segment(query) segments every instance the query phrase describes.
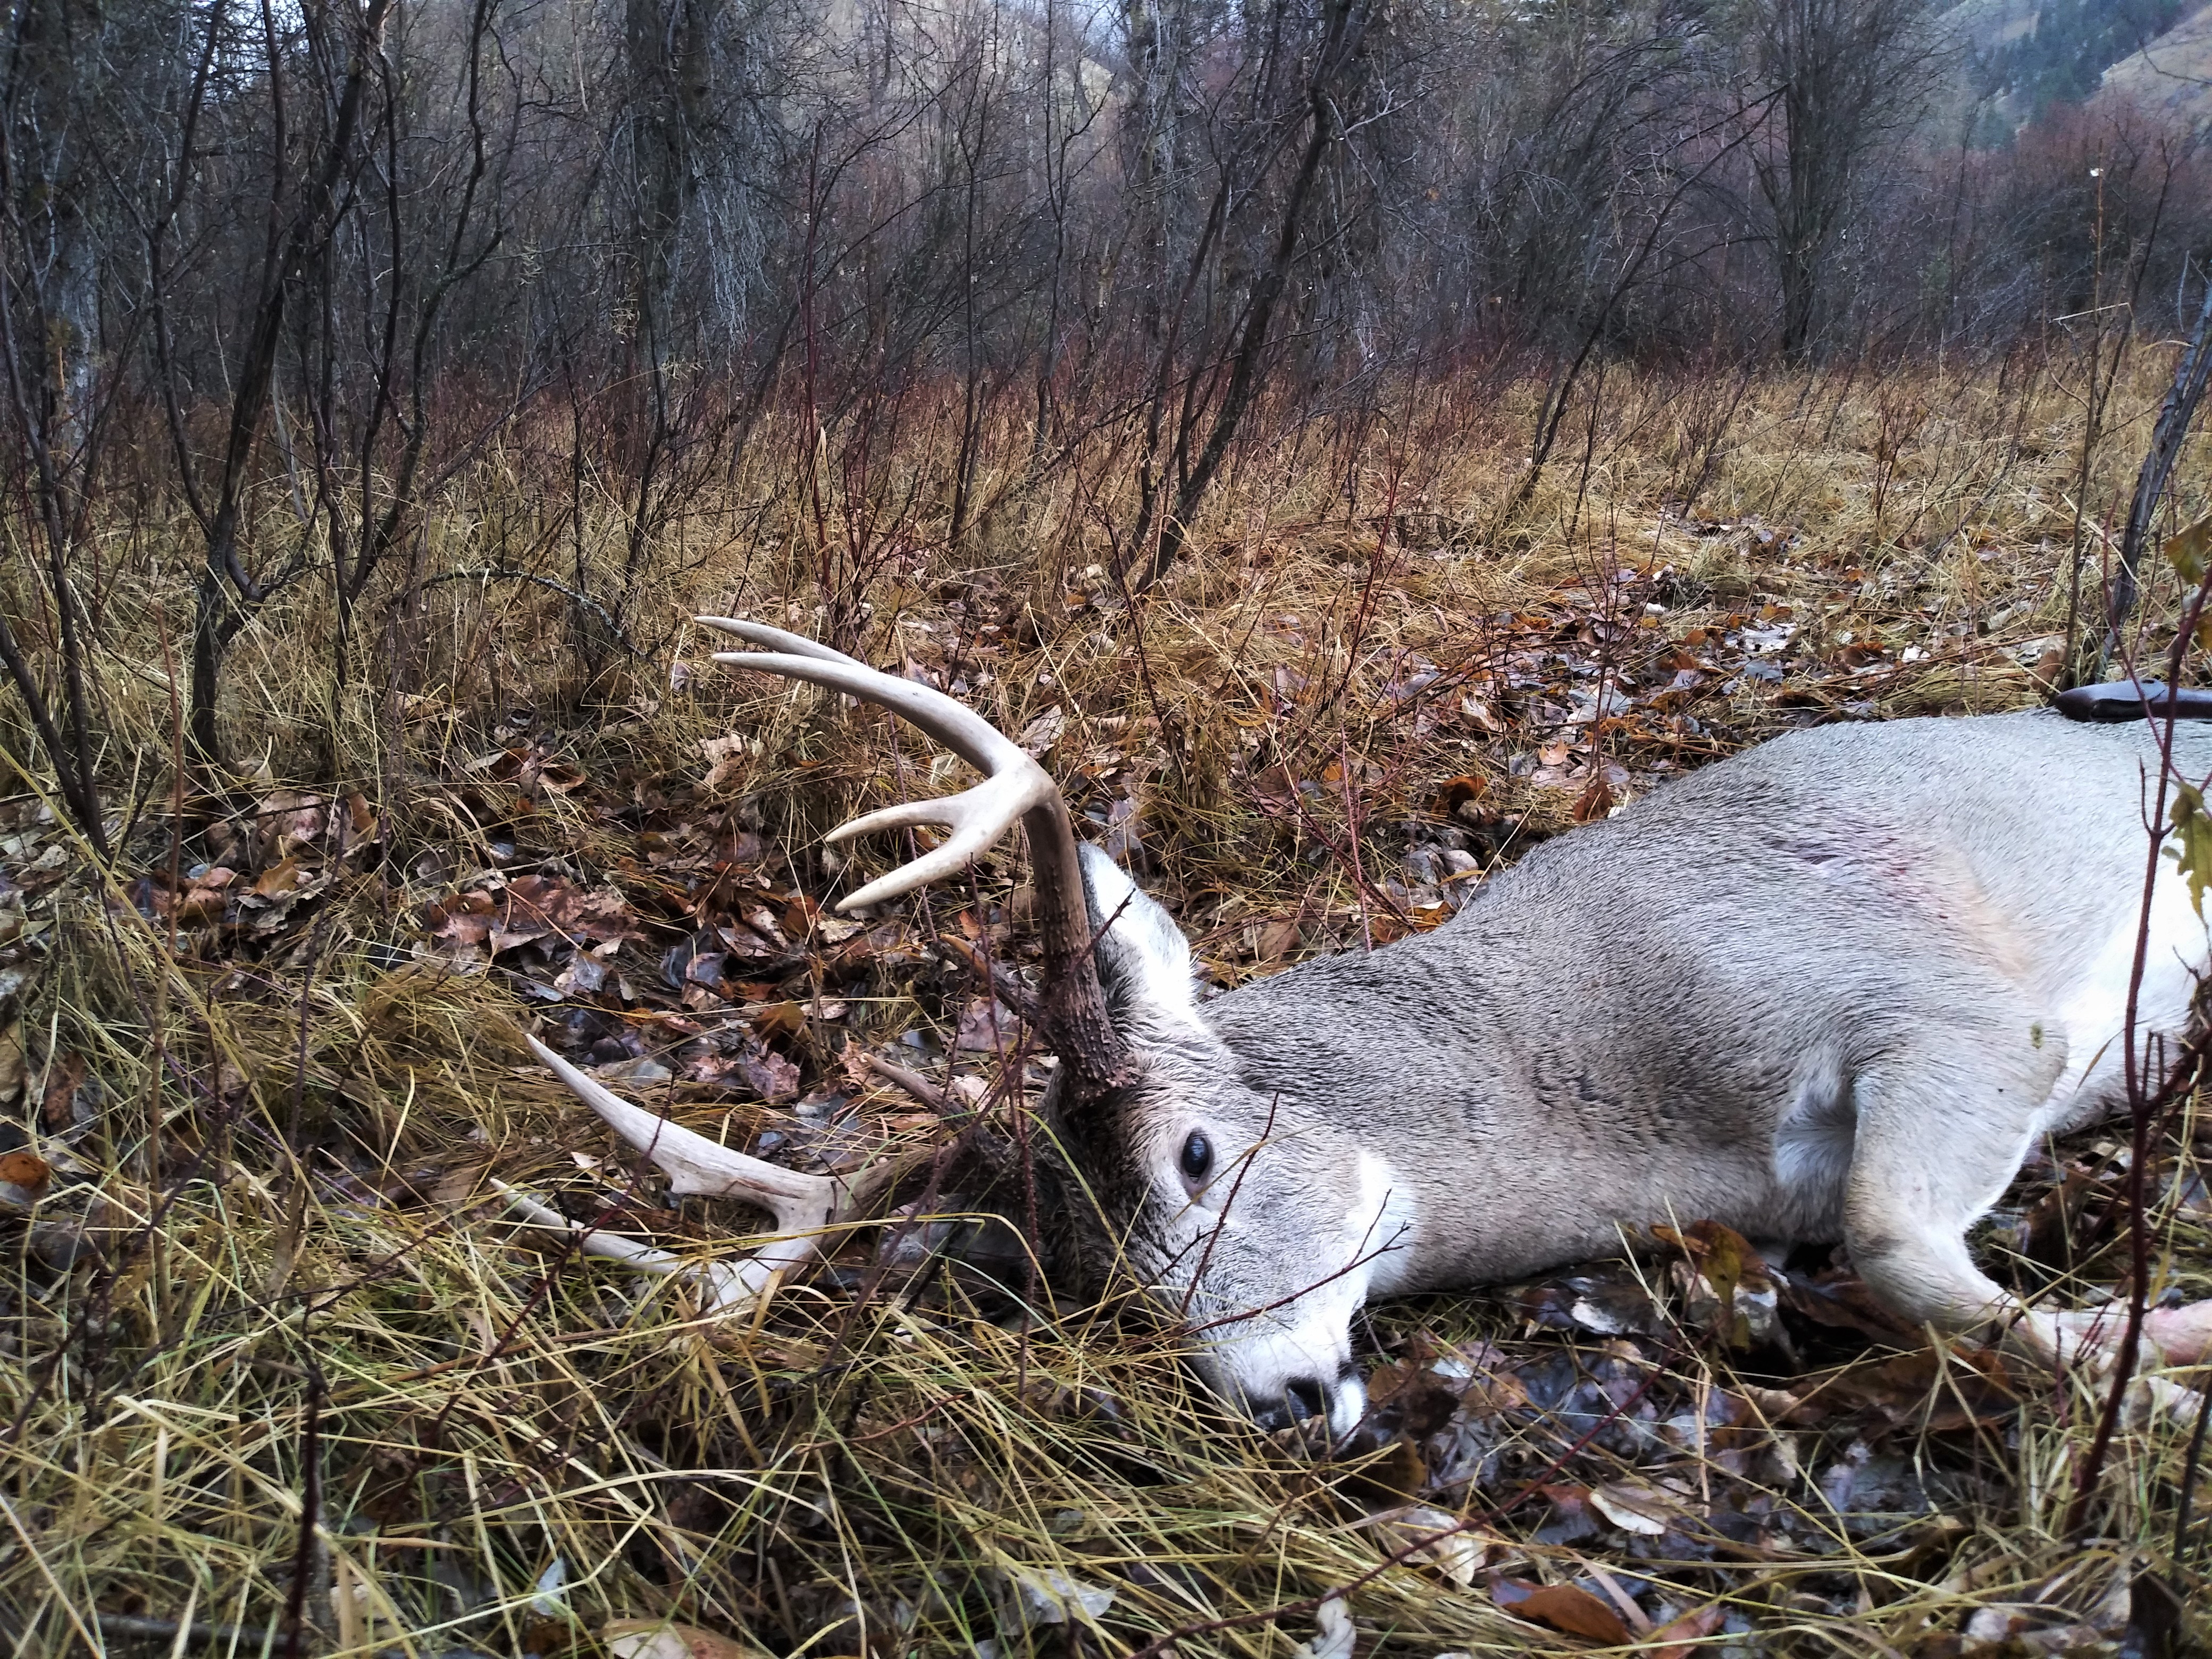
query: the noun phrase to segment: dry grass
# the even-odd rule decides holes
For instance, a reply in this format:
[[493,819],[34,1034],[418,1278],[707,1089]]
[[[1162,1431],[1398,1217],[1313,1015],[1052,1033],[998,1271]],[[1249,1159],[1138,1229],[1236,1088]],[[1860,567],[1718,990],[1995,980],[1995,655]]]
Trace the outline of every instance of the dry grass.
[[[393,610],[402,683],[333,690],[327,617],[304,589],[249,629],[232,665],[227,727],[263,809],[283,781],[362,798],[377,855],[319,854],[330,883],[264,925],[165,922],[141,878],[216,857],[167,814],[178,538],[140,523],[112,549],[100,680],[116,801],[135,814],[115,885],[50,862],[66,836],[19,802],[9,868],[34,890],[2,962],[28,969],[1,1021],[27,1061],[15,1119],[56,1176],[8,1231],[0,1298],[0,1636],[15,1653],[289,1650],[325,1652],[593,1654],[608,1620],[674,1618],[780,1654],[1121,1651],[1182,1630],[1181,1653],[1284,1654],[1314,1634],[1313,1598],[1350,1583],[1360,1654],[1521,1653],[1580,1645],[1494,1606],[1492,1577],[1581,1584],[1653,1621],[1717,1605],[1717,1653],[2061,1651],[2027,1632],[1972,1647],[1975,1608],[2036,1602],[2078,1641],[2115,1632],[2139,1571],[2201,1589],[2203,1566],[2172,1556],[2184,1432],[2162,1425],[2123,1437],[2086,1541],[2061,1536],[2087,1420],[2083,1397],[2023,1387],[2015,1407],[1962,1361],[1863,1341],[1761,1371],[1682,1327],[1637,1340],[1538,1333],[1513,1297],[1440,1297],[1376,1310],[1382,1370],[1465,1395],[1447,1432],[1478,1440],[1495,1477],[1457,1492],[1468,1545],[1405,1561],[1406,1442],[1318,1464],[1225,1420],[1188,1386],[1171,1346],[1072,1310],[1021,1331],[931,1276],[856,1297],[850,1272],[785,1288],[749,1330],[705,1328],[672,1287],[646,1288],[505,1223],[489,1182],[623,1183],[568,1157],[608,1150],[594,1122],[524,1062],[529,975],[457,972],[421,932],[422,908],[498,864],[617,884],[653,922],[617,960],[644,983],[682,913],[700,845],[751,833],[800,890],[828,892],[819,833],[847,811],[920,787],[931,759],[878,718],[699,672],[706,641],[679,633],[650,661],[586,676],[560,600],[527,585],[449,583]],[[1219,980],[1433,919],[1439,895],[1401,860],[1408,843],[1455,836],[1487,863],[1567,823],[1599,778],[1617,795],[1807,719],[2017,706],[2064,625],[2078,423],[2063,365],[1758,381],[1719,429],[1711,385],[1615,375],[1597,424],[1502,524],[1528,388],[1432,388],[1365,446],[1358,512],[1319,437],[1247,459],[1192,563],[1135,619],[1123,615],[1107,567],[1122,493],[1070,484],[1005,501],[965,550],[927,550],[875,573],[868,652],[942,675],[1012,731],[1061,709],[1051,762],[1099,825],[1127,823]],[[824,558],[768,438],[752,471],[667,532],[630,626],[702,607],[812,628]],[[1564,1525],[1564,1486],[1760,1496],[1753,1541],[1668,1565],[1679,1533]],[[438,508],[429,570],[494,562],[550,520],[524,455],[495,457]],[[964,991],[920,951],[845,984],[842,1036],[872,1045],[955,1024]],[[2160,1285],[2212,1294],[2195,1119],[2165,1149]],[[792,1121],[736,1089],[677,1091],[676,1115],[738,1140]],[[1832,1474],[1856,1456],[1927,1493],[1877,1523],[1846,1514]],[[865,1139],[929,1141],[911,1103],[880,1089],[854,1097]],[[40,1109],[71,1054],[85,1060],[82,1135]],[[1635,689],[1595,758],[1574,694]],[[2129,428],[2094,468],[2090,529],[2127,483]],[[666,1228],[703,1242],[742,1233],[744,1217],[696,1206]],[[2108,1239],[2054,1284],[2069,1295],[2119,1271]],[[590,526],[603,575],[623,544],[611,493]],[[1692,695],[1660,698],[1674,650],[1711,665]],[[1744,632],[1790,625],[1767,680]],[[1440,786],[1479,779],[1477,811],[1440,817]],[[746,738],[711,792],[702,740]],[[668,1010],[644,1000],[612,1016],[664,1037]],[[1016,871],[1000,858],[970,908],[1003,902]],[[2185,514],[2204,510],[2203,452],[2185,471]],[[959,1068],[1003,1081],[991,1055],[952,1055]]]

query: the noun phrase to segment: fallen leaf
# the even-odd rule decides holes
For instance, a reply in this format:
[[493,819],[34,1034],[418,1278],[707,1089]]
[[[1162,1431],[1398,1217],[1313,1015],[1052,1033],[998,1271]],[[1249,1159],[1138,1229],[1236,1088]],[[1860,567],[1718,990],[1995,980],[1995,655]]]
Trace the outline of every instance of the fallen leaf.
[[59,1055],[49,1067],[40,1110],[41,1120],[51,1131],[60,1131],[74,1127],[76,1097],[87,1078],[88,1064],[83,1055],[73,1051]]
[[1615,1526],[1625,1531],[1645,1536],[1660,1536],[1680,1512],[1679,1507],[1656,1489],[1641,1482],[1623,1480],[1600,1484],[1590,1491],[1588,1502]]
[[1058,1570],[1045,1568],[1011,1568],[999,1571],[1004,1593],[1002,1605],[1008,1621],[1025,1630],[1041,1626],[1089,1622],[1108,1612],[1117,1597],[1113,1589],[1087,1583]]
[[1716,1604],[1684,1614],[1652,1632],[1649,1641],[1655,1645],[1644,1650],[1644,1659],[1687,1659],[1698,1651],[1696,1643],[1719,1630],[1725,1620],[1725,1609]]
[[19,1150],[0,1157],[0,1211],[27,1212],[35,1206],[51,1180],[52,1170],[45,1160],[30,1152]]
[[314,793],[279,789],[268,795],[258,806],[256,837],[264,860],[272,852],[281,863],[294,847],[312,843],[322,836],[326,821],[324,799]]
[[805,1011],[798,1001],[786,1000],[756,1008],[751,1012],[750,1019],[755,1032],[764,1038],[775,1036],[795,1036],[805,1031]]
[[1631,1639],[1631,1632],[1619,1613],[1594,1595],[1571,1584],[1539,1587],[1511,1598],[1502,1593],[1514,1581],[1507,1580],[1493,1589],[1493,1598],[1500,1607],[1523,1620],[1541,1623],[1565,1632],[1609,1644],[1626,1645]]
[[611,1088],[640,1090],[667,1082],[673,1074],[669,1067],[649,1057],[636,1057],[596,1067],[596,1076]]
[[1065,727],[1066,716],[1064,709],[1055,707],[1036,717],[1024,726],[1017,740],[1018,746],[1033,759],[1041,759],[1058,739]]
[[997,1053],[1009,1051],[1018,1042],[1021,1026],[1017,1017],[991,998],[975,998],[964,1009],[956,1032],[955,1049],[970,1053]]
[[447,1206],[465,1203],[474,1196],[485,1174],[485,1167],[481,1165],[468,1165],[450,1170],[440,1176],[431,1189],[430,1195],[434,1203]]
[[801,1080],[798,1066],[771,1051],[757,1056],[747,1055],[740,1063],[740,1069],[749,1084],[763,1100],[772,1102],[798,1094]]
[[258,897],[275,897],[291,892],[299,885],[303,872],[297,855],[291,855],[264,872],[253,883],[252,890]]
[[1573,809],[1573,818],[1577,824],[1587,823],[1609,815],[1614,805],[1615,797],[1601,769],[1577,799]]
[[702,791],[710,795],[720,792],[744,775],[750,758],[750,746],[746,738],[732,734],[726,737],[702,740],[698,747],[710,763],[710,769],[702,785]]
[[1442,785],[1431,809],[1438,816],[1449,818],[1460,813],[1462,808],[1476,808],[1468,815],[1477,819],[1481,816],[1478,804],[1487,792],[1488,780],[1477,775],[1466,775],[1449,779]]
[[21,1039],[20,1024],[12,1023],[0,1029],[0,1104],[11,1103],[22,1094],[27,1073],[27,1060]]
[[1504,724],[1486,700],[1468,696],[1462,698],[1459,711],[1482,729],[1494,735],[1502,734],[1506,729]]
[[1351,1659],[1356,1650],[1356,1630],[1349,1613],[1340,1595],[1333,1593],[1323,1599],[1315,1610],[1316,1638],[1310,1642],[1294,1645],[1293,1654],[1300,1659]]
[[599,1635],[615,1659],[761,1659],[764,1650],[749,1643],[694,1626],[647,1620],[612,1620],[602,1626]]
[[554,981],[555,988],[568,996],[589,995],[596,994],[604,988],[608,972],[605,963],[580,954],[572,959]]
[[1413,1501],[1421,1492],[1428,1479],[1427,1467],[1413,1439],[1402,1436],[1392,1442],[1381,1455],[1362,1465],[1346,1481],[1346,1495],[1360,1502],[1383,1508],[1393,1508]]
[[1719,1222],[1702,1218],[1680,1231],[1667,1225],[1653,1228],[1655,1237],[1683,1250],[1690,1260],[1687,1273],[1678,1265],[1677,1279],[1688,1292],[1686,1312],[1692,1320],[1721,1338],[1728,1346],[1742,1351],[1773,1334],[1778,1290],[1765,1261],[1744,1237]]
[[1267,769],[1252,779],[1253,790],[1264,808],[1273,808],[1279,811],[1286,810],[1299,798],[1300,783],[1285,766],[1278,764]]
[[1462,1525],[1457,1516],[1428,1506],[1414,1505],[1375,1516],[1369,1522],[1380,1536],[1386,1550],[1411,1565],[1434,1565],[1448,1579],[1463,1588],[1473,1588],[1484,1556],[1483,1541]]

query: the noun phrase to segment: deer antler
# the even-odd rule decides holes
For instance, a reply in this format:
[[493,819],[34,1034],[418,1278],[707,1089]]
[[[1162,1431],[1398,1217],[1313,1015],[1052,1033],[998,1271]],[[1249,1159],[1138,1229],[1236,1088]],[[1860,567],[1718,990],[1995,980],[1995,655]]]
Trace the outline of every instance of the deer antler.
[[1091,949],[1092,938],[1072,823],[1058,787],[1039,764],[981,716],[935,689],[878,671],[817,642],[772,627],[726,617],[701,616],[696,622],[768,651],[716,653],[715,661],[731,667],[762,671],[839,690],[889,708],[985,774],[983,781],[949,799],[902,803],[852,820],[830,833],[833,842],[881,830],[936,824],[953,832],[941,845],[842,900],[838,908],[849,910],[903,895],[962,868],[994,844],[1019,818],[1029,834],[1046,963],[1048,1042],[1091,1083],[1110,1082],[1122,1064],[1121,1047],[1107,1016]]
[[[830,833],[837,842],[874,830],[933,823],[953,831],[943,844],[842,900],[846,911],[894,898],[960,869],[1000,840],[1018,818],[1029,831],[1046,958],[1045,1036],[1086,1085],[1109,1085],[1121,1069],[1123,1051],[1104,1011],[1072,823],[1057,786],[1036,763],[981,716],[933,688],[881,672],[819,643],[771,627],[724,617],[700,617],[698,623],[772,651],[716,653],[720,663],[800,679],[888,707],[985,774],[983,781],[947,799],[905,803],[864,815]],[[738,1197],[770,1211],[777,1231],[750,1256],[733,1263],[690,1264],[666,1252],[571,1221],[527,1194],[502,1186],[501,1191],[532,1223],[575,1237],[582,1251],[657,1274],[691,1273],[703,1284],[707,1312],[721,1316],[740,1310],[817,1250],[821,1234],[851,1217],[882,1183],[884,1170],[854,1183],[794,1171],[730,1150],[620,1097],[532,1037],[533,1052],[623,1139],[668,1173],[673,1193]]]
[[502,1185],[501,1190],[532,1223],[576,1237],[584,1253],[618,1261],[634,1268],[662,1274],[695,1273],[705,1285],[705,1311],[717,1316],[739,1312],[785,1273],[815,1254],[821,1234],[849,1216],[875,1182],[849,1185],[834,1177],[797,1172],[732,1150],[620,1097],[532,1036],[527,1039],[532,1050],[570,1090],[588,1103],[622,1138],[668,1174],[672,1193],[735,1197],[767,1209],[775,1218],[775,1233],[750,1256],[736,1262],[710,1262],[696,1266],[663,1251],[570,1220],[525,1194]]

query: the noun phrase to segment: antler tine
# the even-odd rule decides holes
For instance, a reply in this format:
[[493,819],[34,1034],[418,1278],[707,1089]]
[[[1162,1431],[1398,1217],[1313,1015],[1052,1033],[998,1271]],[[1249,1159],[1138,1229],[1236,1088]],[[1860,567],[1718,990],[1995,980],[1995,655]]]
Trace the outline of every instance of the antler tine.
[[1121,1043],[1108,1018],[1091,951],[1091,926],[1072,823],[1056,785],[1037,763],[979,714],[933,688],[876,670],[829,647],[766,625],[702,616],[697,622],[770,651],[716,653],[715,660],[727,666],[771,672],[843,692],[886,707],[986,774],[984,781],[948,799],[902,804],[865,815],[833,831],[831,840],[921,823],[939,824],[954,831],[940,847],[843,899],[837,908],[848,911],[895,897],[957,871],[1002,837],[1018,817],[1026,822],[1034,866],[1048,983],[1048,1041],[1091,1082],[1103,1083],[1118,1075],[1124,1060]]
[[765,624],[726,617],[696,615],[693,622],[778,653],[802,656],[864,667],[858,660],[818,641]]
[[533,1053],[633,1147],[644,1153],[671,1177],[671,1190],[681,1194],[742,1197],[768,1207],[787,1231],[819,1225],[835,1213],[839,1206],[840,1185],[834,1178],[794,1171],[733,1151],[617,1096],[536,1038],[526,1037]]
[[988,775],[1024,767],[1042,772],[1024,751],[979,715],[954,699],[930,687],[872,668],[835,653],[716,653],[714,659],[722,665],[781,674],[842,691],[888,708]]
[[933,823],[955,831],[946,843],[840,901],[837,908],[847,912],[902,895],[963,868],[1006,834],[1018,819],[1038,806],[1058,804],[1057,787],[1036,763],[978,714],[933,689],[867,667],[833,653],[817,654],[720,653],[714,659],[726,666],[766,672],[840,690],[887,707],[987,775],[983,782],[950,798],[900,804],[857,818],[832,832],[830,840],[841,841],[876,830]]
[[678,1258],[620,1237],[582,1227],[520,1192],[501,1188],[534,1224],[581,1235],[584,1250],[654,1273],[698,1273],[708,1284],[710,1311],[735,1311],[765,1290],[774,1277],[813,1255],[822,1232],[842,1220],[849,1194],[837,1179],[795,1171],[731,1150],[618,1097],[537,1039],[526,1037],[534,1054],[630,1146],[645,1154],[669,1176],[674,1194],[736,1197],[768,1209],[775,1218],[776,1234],[750,1257],[737,1263],[710,1263],[696,1269]]
[[574,1220],[503,1182],[492,1183],[532,1225],[570,1235],[584,1255],[616,1261],[634,1270],[661,1276],[691,1276],[702,1282],[706,1291],[702,1311],[714,1318],[741,1313],[767,1290],[778,1274],[806,1258],[811,1240],[775,1240],[750,1257],[734,1262],[708,1261],[694,1264],[670,1253]]

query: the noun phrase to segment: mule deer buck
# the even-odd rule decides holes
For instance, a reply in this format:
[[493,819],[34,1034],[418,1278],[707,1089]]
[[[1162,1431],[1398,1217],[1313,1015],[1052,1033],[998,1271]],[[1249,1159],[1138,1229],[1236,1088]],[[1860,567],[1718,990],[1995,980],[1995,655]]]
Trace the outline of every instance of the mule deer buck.
[[[1048,968],[1043,1032],[1061,1060],[1047,1102],[1054,1133],[1109,1224],[1099,1249],[1124,1261],[1196,1335],[1201,1377],[1269,1427],[1315,1418],[1342,1434],[1365,1410],[1349,1334],[1370,1296],[1474,1285],[1617,1252],[1623,1235],[1668,1218],[1712,1218],[1759,1240],[1847,1243],[1856,1267],[1889,1310],[1948,1334],[1996,1328],[2043,1364],[2100,1359],[2115,1340],[2109,1320],[2028,1309],[1978,1269],[1963,1238],[2041,1138],[2088,1123],[2125,1101],[2122,1039],[2147,874],[2144,780],[2160,761],[2146,725],[2082,726],[2046,711],[1805,729],[1670,782],[1614,816],[1535,848],[1437,929],[1375,951],[1319,959],[1201,1003],[1179,929],[1104,854],[1077,844],[1060,794],[1040,766],[984,720],[945,696],[769,626],[705,617],[699,622],[763,649],[715,660],[813,684],[893,709],[984,775],[963,794],[869,812],[830,838],[927,824],[951,832],[935,849],[843,900],[846,910],[878,904],[960,870],[1021,820],[1027,829]],[[779,1235],[751,1261],[710,1270],[708,1300],[738,1306],[858,1209],[863,1194],[732,1152],[626,1103],[541,1046],[544,1060],[689,1192],[738,1194],[772,1210]],[[2209,941],[2176,872],[2155,881],[2139,994],[2139,1033],[2186,1033]],[[2149,1314],[2152,1358],[2192,1364],[2212,1346],[2212,1301]],[[2179,727],[2174,762],[2193,778],[2212,770],[2212,732]],[[585,1246],[665,1273],[682,1264],[632,1242],[587,1234]]]

